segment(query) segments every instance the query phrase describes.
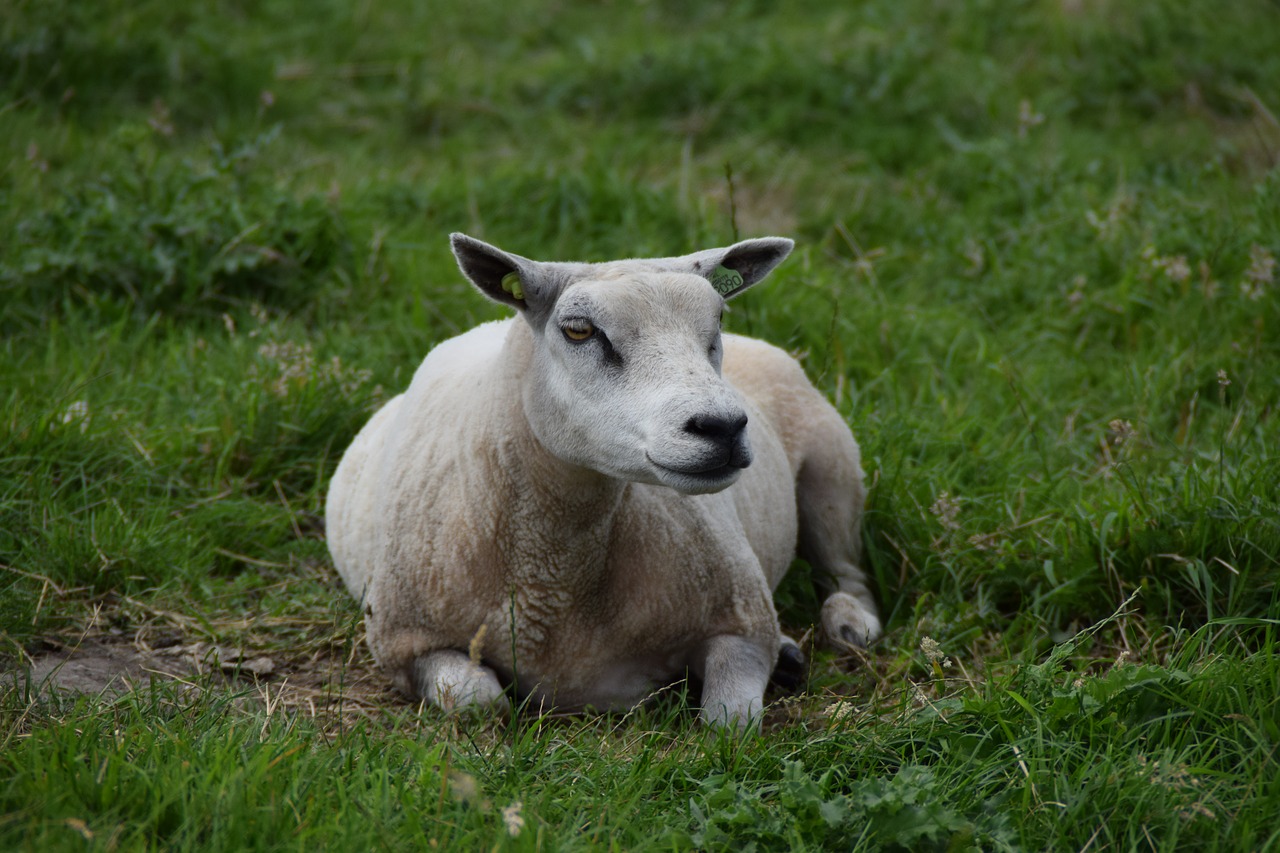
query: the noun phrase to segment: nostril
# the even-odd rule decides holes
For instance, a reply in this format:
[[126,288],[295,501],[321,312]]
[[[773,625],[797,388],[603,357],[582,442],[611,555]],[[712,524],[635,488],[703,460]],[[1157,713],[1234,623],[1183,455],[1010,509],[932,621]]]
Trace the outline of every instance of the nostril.
[[717,441],[729,442],[733,440],[744,430],[748,420],[747,415],[743,413],[731,418],[727,418],[710,414],[702,414],[691,417],[685,424],[685,431],[691,434]]

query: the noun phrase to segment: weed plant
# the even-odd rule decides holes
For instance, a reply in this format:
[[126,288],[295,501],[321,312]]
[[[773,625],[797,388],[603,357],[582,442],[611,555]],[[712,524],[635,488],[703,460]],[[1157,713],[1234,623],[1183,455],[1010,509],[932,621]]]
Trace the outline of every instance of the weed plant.
[[[1280,8],[1266,0],[783,3],[617,0],[611,3],[77,2],[14,0],[0,25],[0,655],[0,847],[7,849],[903,849],[1280,849],[1280,591],[1280,119]],[[728,326],[791,349],[860,437],[871,484],[863,548],[887,621],[887,636],[862,657],[814,649],[806,692],[773,699],[761,736],[736,740],[697,727],[684,684],[625,716],[449,718],[390,692],[361,643],[360,615],[332,572],[323,542],[323,494],[342,449],[435,343],[503,311],[481,300],[454,269],[445,236],[462,229],[534,258],[590,260],[683,252],[770,232],[795,237],[800,248],[768,283],[733,304]],[[62,696],[26,673],[29,662],[85,646],[187,656],[198,674],[129,691]],[[798,563],[777,596],[784,625],[802,636],[817,612],[807,566]]]

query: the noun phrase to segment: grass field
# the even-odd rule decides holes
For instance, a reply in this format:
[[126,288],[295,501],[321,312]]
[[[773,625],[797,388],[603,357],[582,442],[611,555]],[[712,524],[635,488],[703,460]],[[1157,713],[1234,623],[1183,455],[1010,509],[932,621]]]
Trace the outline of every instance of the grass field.
[[[1280,6],[1268,0],[1092,0],[792,2],[444,2],[11,0],[0,23],[0,636],[0,816],[0,849],[537,849],[1280,850],[1280,164]],[[735,302],[726,324],[795,351],[859,436],[872,485],[863,539],[888,631],[863,659],[814,649],[807,691],[774,699],[760,737],[733,740],[698,727],[682,686],[627,716],[448,718],[392,692],[364,649],[358,608],[341,590],[323,544],[323,496],[338,457],[373,409],[403,387],[430,346],[501,311],[464,283],[447,250],[456,229],[533,258],[592,260],[684,252],[769,233],[795,237],[798,251],[768,282]],[[107,657],[171,662],[187,675],[123,694],[56,695],[21,673],[29,662],[90,648]],[[818,603],[799,563],[777,597],[784,624],[804,635]]]

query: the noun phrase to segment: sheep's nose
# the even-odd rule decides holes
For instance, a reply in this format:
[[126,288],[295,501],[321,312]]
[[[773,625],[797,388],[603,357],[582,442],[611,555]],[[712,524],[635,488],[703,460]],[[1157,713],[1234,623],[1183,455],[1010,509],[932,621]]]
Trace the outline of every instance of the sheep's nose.
[[684,428],[687,433],[706,439],[726,448],[732,448],[739,444],[748,421],[746,413],[740,413],[732,417],[723,417],[711,414],[701,414],[691,417],[686,423]]

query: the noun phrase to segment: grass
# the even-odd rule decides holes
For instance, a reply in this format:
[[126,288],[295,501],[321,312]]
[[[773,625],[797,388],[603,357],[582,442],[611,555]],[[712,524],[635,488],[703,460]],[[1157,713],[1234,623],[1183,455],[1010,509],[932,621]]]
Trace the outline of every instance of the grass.
[[[515,848],[1280,849],[1280,670],[1276,663],[1280,554],[1280,344],[1280,55],[1273,49],[1280,13],[1272,2],[867,2],[855,8],[792,3],[441,4],[16,2],[0,30],[0,456],[0,622],[7,670],[70,648],[136,649],[189,662],[198,674],[131,693],[59,697],[14,674],[0,688],[0,845],[16,849],[249,849],[456,846]],[[872,486],[863,541],[889,631],[864,661],[816,651],[807,693],[774,699],[762,736],[737,743],[697,727],[682,689],[629,716],[507,720],[447,718],[393,694],[364,651],[357,607],[340,590],[323,545],[322,498],[337,458],[372,410],[402,387],[430,346],[500,312],[460,280],[444,238],[463,230],[531,257],[586,260],[682,252],[769,232],[795,237],[800,248],[769,282],[734,304],[729,325],[794,350],[860,437]],[[784,623],[802,635],[816,610],[800,563],[778,596]],[[276,668],[259,676],[234,662],[260,655]]]

